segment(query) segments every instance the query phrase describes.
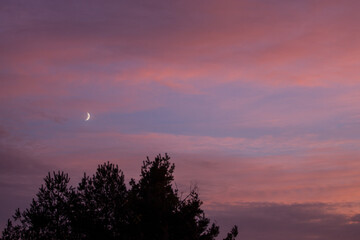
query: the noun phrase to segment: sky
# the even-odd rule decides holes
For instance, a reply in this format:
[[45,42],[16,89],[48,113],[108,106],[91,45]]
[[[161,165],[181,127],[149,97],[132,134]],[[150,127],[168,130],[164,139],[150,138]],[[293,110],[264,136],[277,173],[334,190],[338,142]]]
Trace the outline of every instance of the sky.
[[[0,5],[0,229],[17,208],[27,208],[48,171],[61,170],[68,172],[75,187],[83,172],[94,173],[98,164],[108,161],[118,164],[125,174],[126,179],[139,178],[141,163],[148,156],[153,159],[157,154],[168,153],[175,164],[175,182],[184,193],[197,184],[206,214],[219,224],[224,234],[236,223],[239,227],[239,239],[265,240],[296,240],[317,239],[322,240],[357,239],[360,232],[360,73],[360,2],[348,0],[289,0],[261,0],[237,1],[233,0],[131,1],[53,1],[1,0]],[[91,113],[91,120],[85,121],[87,112]]]

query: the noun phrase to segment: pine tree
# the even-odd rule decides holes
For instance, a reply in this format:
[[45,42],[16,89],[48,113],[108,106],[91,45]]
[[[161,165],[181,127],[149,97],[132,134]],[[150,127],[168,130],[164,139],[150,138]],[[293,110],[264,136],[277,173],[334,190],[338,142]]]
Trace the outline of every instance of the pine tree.
[[[60,172],[49,174],[44,178],[45,184],[40,187],[37,198],[33,200],[29,208],[22,212],[18,208],[13,217],[13,221],[9,220],[7,225],[3,232],[2,240],[38,239],[42,240],[59,239],[88,239],[155,240],[213,240],[219,235],[219,227],[206,218],[204,212],[201,208],[202,203],[195,188],[183,199],[174,185],[174,174],[175,165],[170,163],[170,157],[158,155],[153,162],[147,158],[143,163],[139,181],[130,180],[130,189],[127,189],[124,180],[124,175],[118,166],[108,162],[98,166],[96,173],[92,177],[84,176],[76,189],[68,185],[70,180],[67,174]],[[237,227],[235,226],[224,240],[234,240],[238,233]]]

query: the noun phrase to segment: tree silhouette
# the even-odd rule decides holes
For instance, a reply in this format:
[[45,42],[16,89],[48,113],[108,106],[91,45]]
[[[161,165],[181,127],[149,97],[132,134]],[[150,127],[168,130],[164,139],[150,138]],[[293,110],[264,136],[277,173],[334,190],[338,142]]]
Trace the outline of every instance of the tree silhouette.
[[126,218],[129,216],[126,214],[127,194],[127,190],[124,181],[124,176],[121,170],[120,171],[116,165],[110,163],[106,163],[99,166],[95,174],[90,178],[84,174],[84,176],[77,189],[77,193],[72,200],[72,205],[74,210],[72,216],[72,223],[74,231],[84,239],[123,239],[121,237],[125,231],[128,224]]
[[73,194],[75,194],[73,188],[68,186],[70,179],[67,174],[60,172],[57,173],[53,172],[53,176],[49,174],[44,178],[45,184],[41,186],[37,195],[37,200],[33,199],[29,209],[22,212],[18,209],[17,209],[13,218],[19,224],[14,226],[9,219],[7,226],[3,232],[3,239],[67,239],[71,238],[71,223],[69,218],[70,208],[69,204]]
[[[41,186],[29,209],[22,212],[17,208],[12,221],[8,219],[8,223],[2,234],[2,240],[38,239],[50,240],[57,239],[100,239],[149,240],[213,240],[219,235],[219,227],[206,218],[204,212],[201,208],[202,203],[195,188],[183,199],[177,189],[173,187],[175,165],[170,163],[170,157],[158,155],[153,162],[148,159],[143,164],[139,182],[131,178],[129,190],[126,187],[122,171],[117,166],[109,162],[98,166],[96,173],[91,178],[85,174],[81,181],[76,189],[68,185],[70,180],[67,174],[60,172],[54,172],[45,177],[45,185]],[[235,225],[224,240],[234,240],[238,233]]]

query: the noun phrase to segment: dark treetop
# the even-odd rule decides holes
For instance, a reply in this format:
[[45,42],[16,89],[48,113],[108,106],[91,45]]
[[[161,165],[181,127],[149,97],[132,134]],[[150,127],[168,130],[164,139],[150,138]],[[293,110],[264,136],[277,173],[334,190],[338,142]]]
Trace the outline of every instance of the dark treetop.
[[[169,162],[170,158],[165,153],[165,157],[158,155],[153,162],[148,159],[143,164],[139,181],[131,180],[129,190],[125,187],[123,172],[115,165],[108,162],[98,166],[96,173],[91,177],[85,175],[76,189],[69,185],[70,178],[63,172],[54,172],[44,177],[45,184],[41,186],[38,193],[28,209],[24,211],[16,210],[12,220],[8,220],[8,224],[2,233],[2,240],[38,239],[42,240],[59,239],[91,239],[154,240],[213,240],[219,233],[219,227],[206,218],[204,212],[201,208],[201,202],[195,188],[186,197],[182,198],[178,191],[172,184],[174,180],[173,174],[175,166]],[[235,225],[231,231],[224,240],[234,240],[238,233]]]

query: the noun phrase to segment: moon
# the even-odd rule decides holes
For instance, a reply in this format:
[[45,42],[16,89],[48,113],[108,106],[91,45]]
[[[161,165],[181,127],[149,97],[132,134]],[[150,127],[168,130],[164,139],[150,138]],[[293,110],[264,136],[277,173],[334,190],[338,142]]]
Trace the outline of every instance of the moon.
[[91,118],[89,117],[91,117],[89,112],[87,112],[87,118],[84,120],[87,121]]

